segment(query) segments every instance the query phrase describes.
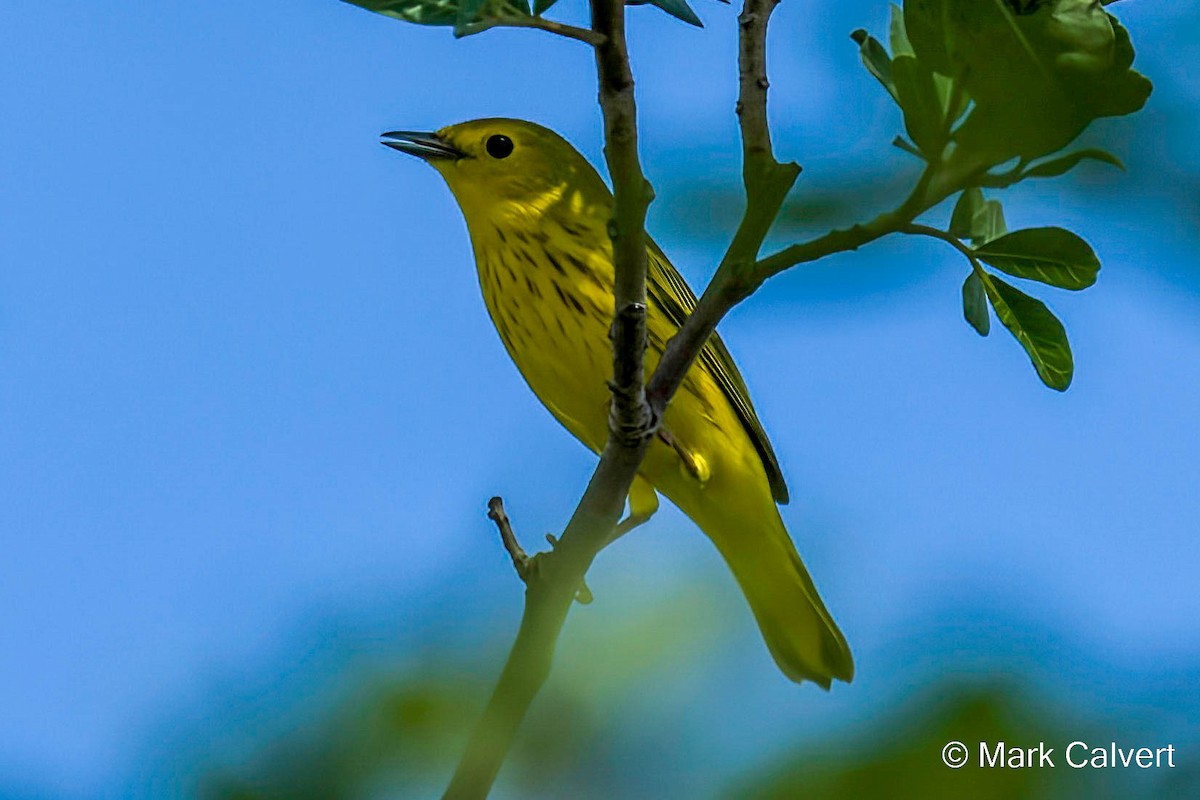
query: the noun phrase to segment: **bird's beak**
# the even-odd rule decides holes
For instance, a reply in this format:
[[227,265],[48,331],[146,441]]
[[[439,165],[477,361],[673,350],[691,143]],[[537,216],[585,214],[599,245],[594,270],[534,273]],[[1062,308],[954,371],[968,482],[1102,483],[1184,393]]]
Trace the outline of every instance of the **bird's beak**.
[[405,131],[394,131],[381,134],[381,144],[407,154],[413,155],[428,161],[445,159],[456,160],[462,158],[465,154],[440,139],[436,133]]

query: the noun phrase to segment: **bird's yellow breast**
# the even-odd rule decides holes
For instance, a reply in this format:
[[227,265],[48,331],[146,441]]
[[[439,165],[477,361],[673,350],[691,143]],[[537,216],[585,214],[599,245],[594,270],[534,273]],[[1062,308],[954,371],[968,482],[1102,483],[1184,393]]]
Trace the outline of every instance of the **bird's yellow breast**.
[[613,311],[611,260],[573,244],[567,234],[555,225],[545,224],[537,228],[488,226],[474,239],[477,267],[485,304],[504,345],[530,387],[561,422],[593,449],[600,449],[606,436],[607,382],[611,374],[611,351],[606,333]]
[[[478,222],[471,227],[479,278],[487,309],[506,348],[531,389],[561,423],[594,452],[602,449],[608,434],[609,381],[612,373],[612,353],[608,332],[613,312],[613,269],[610,243],[605,227],[585,214],[560,222],[547,215],[538,215],[537,225],[523,224],[523,217],[496,222]],[[705,464],[720,468],[726,477],[763,474],[757,451],[717,382],[698,362],[690,371],[663,420],[672,437]],[[666,343],[678,328],[652,301],[648,307],[646,369],[653,371]],[[679,457],[661,442],[653,446],[642,471],[662,489],[663,473],[678,477],[681,467]]]

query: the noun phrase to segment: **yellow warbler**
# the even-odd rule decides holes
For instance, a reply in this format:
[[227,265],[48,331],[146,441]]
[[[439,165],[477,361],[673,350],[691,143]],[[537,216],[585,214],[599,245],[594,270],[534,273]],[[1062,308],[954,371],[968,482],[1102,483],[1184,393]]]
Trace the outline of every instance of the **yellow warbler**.
[[[608,332],[614,309],[612,248],[607,230],[614,200],[599,174],[571,145],[547,128],[516,119],[482,119],[449,126],[435,133],[395,132],[383,135],[383,144],[424,159],[443,176],[466,218],[486,307],[510,356],[537,397],[566,428],[590,449],[599,453],[607,438],[611,353]],[[776,662],[790,679],[810,680],[828,688],[833,678],[850,681],[854,669],[847,643],[820,598],[786,530],[775,504],[787,502],[787,490],[774,454],[735,363],[715,334],[690,370],[663,418],[663,435],[651,445],[628,498],[632,518],[648,518],[658,507],[657,491],[666,495],[711,538],[738,580]],[[647,370],[654,370],[666,343],[696,304],[695,296],[659,248],[648,239],[648,331]]]

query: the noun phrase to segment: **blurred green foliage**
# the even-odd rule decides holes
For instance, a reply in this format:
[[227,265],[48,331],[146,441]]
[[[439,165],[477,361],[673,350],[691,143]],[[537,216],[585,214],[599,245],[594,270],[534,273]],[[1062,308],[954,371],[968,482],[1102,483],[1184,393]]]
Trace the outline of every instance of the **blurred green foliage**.
[[[731,613],[699,584],[660,595],[635,592],[636,602],[625,596],[618,604],[631,613],[612,608],[615,598],[599,598],[607,613],[580,610],[568,635],[552,676],[524,724],[502,774],[501,786],[521,797],[611,798],[614,785],[629,786],[616,763],[626,759],[614,754],[637,744],[638,715],[690,706],[695,680],[733,626]],[[370,797],[429,797],[439,795],[491,689],[497,652],[478,652],[425,651],[415,663],[392,670],[346,675],[346,684],[355,687],[306,725],[271,736],[245,763],[213,765],[206,769],[197,793],[208,800],[359,800]],[[658,686],[651,697],[638,697],[638,686]]]
[[[855,798],[921,798],[925,800],[1063,800],[1067,798],[1130,797],[1128,785],[1115,792],[1112,776],[1096,771],[1079,771],[1060,766],[1053,769],[978,768],[978,742],[1035,746],[1043,740],[1061,756],[1062,746],[1089,733],[1072,714],[1055,713],[1046,703],[1039,703],[1012,681],[975,685],[948,678],[941,684],[925,688],[901,713],[882,715],[865,728],[837,742],[797,750],[752,775],[730,796],[744,800],[781,800],[801,797],[816,800]],[[951,769],[942,762],[942,749],[951,740],[966,743],[970,757],[965,767]]]
[[[1066,692],[1030,671],[1037,666],[1016,656],[996,655],[989,665],[939,656],[936,673],[923,668],[876,699],[874,712],[823,725],[783,707],[756,722],[760,709],[732,720],[720,708],[725,699],[755,696],[762,687],[740,685],[741,668],[724,659],[746,631],[746,612],[737,596],[694,576],[648,590],[643,583],[602,585],[595,606],[577,607],[549,683],[532,708],[500,777],[495,797],[595,800],[687,798],[861,800],[978,798],[982,800],[1138,799],[1200,797],[1200,772],[1187,755],[1193,742],[1174,740],[1180,754],[1175,770],[1074,770],[1062,762],[1063,747],[1075,740],[1165,745],[1146,732],[1146,709]],[[491,687],[497,650],[442,642],[397,665],[343,663],[324,692],[287,695],[305,713],[289,715],[271,730],[252,721],[252,744],[220,756],[202,757],[196,794],[205,800],[359,800],[438,797]],[[1027,748],[1043,742],[1055,748],[1055,769],[978,768],[978,742],[1003,742]],[[773,749],[728,751],[738,736],[758,725],[778,733]],[[957,771],[944,765],[941,750],[950,740],[967,743],[973,760]],[[816,707],[832,699],[815,689],[782,684],[781,689]],[[509,632],[491,621],[498,649]],[[684,785],[699,770],[706,779]],[[879,685],[850,688],[875,693]]]
[[[732,785],[714,786],[703,796],[743,800],[822,800],[919,798],[923,800],[1084,800],[1191,797],[1200,784],[1200,773],[1179,763],[1180,770],[1073,770],[1064,763],[1063,748],[1075,739],[1106,744],[1122,726],[1114,720],[1098,720],[1030,692],[1033,681],[1014,676],[988,681],[968,681],[949,675],[914,691],[899,710],[890,710],[816,743],[801,743],[743,773]],[[205,778],[199,795],[210,800],[362,800],[375,797],[412,798],[436,796],[487,687],[460,663],[435,659],[422,668],[371,681],[311,729],[286,736],[242,769],[217,768]],[[540,698],[502,776],[502,796],[560,798],[639,798],[660,796],[637,765],[613,765],[614,742],[636,725],[637,713],[605,714],[602,706],[621,703],[657,656],[616,676],[615,693],[574,681],[588,676],[575,672]],[[980,768],[977,763],[979,742],[1035,747],[1042,741],[1054,749],[1055,768]],[[961,769],[951,769],[942,762],[942,748],[950,741],[966,742],[971,759]],[[650,636],[636,646],[657,650]],[[660,765],[666,771],[686,765]]]

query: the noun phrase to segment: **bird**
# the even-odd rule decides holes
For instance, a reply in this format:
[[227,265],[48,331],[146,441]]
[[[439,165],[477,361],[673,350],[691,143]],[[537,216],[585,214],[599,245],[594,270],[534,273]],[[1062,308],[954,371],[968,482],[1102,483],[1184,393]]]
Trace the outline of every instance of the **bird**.
[[[487,118],[450,125],[434,132],[394,131],[381,135],[383,145],[424,160],[443,177],[466,220],[485,306],[508,354],[537,398],[569,432],[595,453],[601,452],[607,439],[612,360],[609,330],[614,311],[614,266],[609,228],[615,200],[596,169],[566,139],[538,124],[517,119]],[[628,495],[629,520],[635,524],[650,518],[659,507],[659,493],[667,497],[709,537],[737,580],[777,666],[794,682],[811,681],[829,690],[833,680],[852,681],[855,666],[848,644],[822,600],[791,539],[776,505],[788,502],[788,490],[777,459],[736,364],[717,333],[712,334],[661,419],[661,434],[651,443]],[[667,343],[696,305],[696,296],[659,246],[647,235],[647,347],[644,364],[648,375],[657,364]]]

